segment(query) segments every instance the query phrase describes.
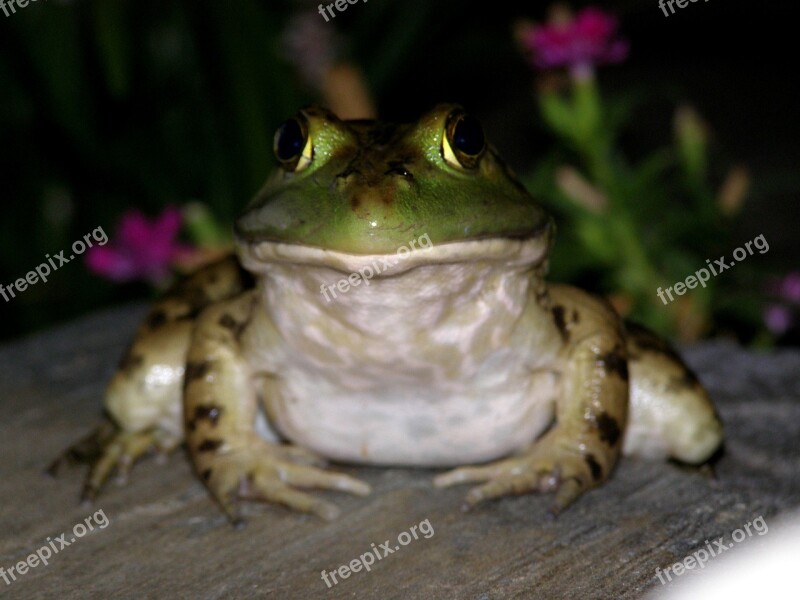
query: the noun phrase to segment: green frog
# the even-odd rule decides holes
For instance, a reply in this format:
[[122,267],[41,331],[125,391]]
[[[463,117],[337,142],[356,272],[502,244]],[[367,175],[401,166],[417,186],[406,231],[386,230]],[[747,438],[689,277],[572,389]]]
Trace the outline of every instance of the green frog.
[[553,492],[552,514],[608,479],[621,453],[700,465],[722,445],[723,427],[704,388],[667,343],[642,327],[625,323],[608,303],[574,287],[544,282],[555,229],[552,220],[488,143],[479,122],[457,105],[440,105],[409,125],[339,118],[321,107],[306,107],[279,128],[273,144],[278,166],[235,224],[236,254],[202,269],[178,284],[146,316],[110,383],[103,403],[109,420],[64,455],[92,462],[83,497],[93,500],[114,471],[125,478],[136,460],[150,451],[169,452],[184,443],[199,478],[234,524],[242,523],[243,501],[266,501],[332,519],[340,512],[335,505],[308,492],[309,487],[367,496],[371,486],[351,476],[327,469],[327,462],[451,469],[433,478],[436,487],[470,483],[466,507],[510,494]]

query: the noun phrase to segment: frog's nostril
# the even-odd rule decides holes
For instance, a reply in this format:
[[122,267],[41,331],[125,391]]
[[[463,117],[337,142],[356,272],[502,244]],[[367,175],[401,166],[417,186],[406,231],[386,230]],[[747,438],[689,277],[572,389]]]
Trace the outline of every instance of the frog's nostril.
[[413,178],[413,176],[406,168],[405,164],[401,161],[389,161],[387,165],[388,169],[383,175],[399,175],[408,178]]
[[353,176],[360,176],[361,172],[358,169],[351,165],[349,165],[341,172],[334,176],[338,179],[347,179]]

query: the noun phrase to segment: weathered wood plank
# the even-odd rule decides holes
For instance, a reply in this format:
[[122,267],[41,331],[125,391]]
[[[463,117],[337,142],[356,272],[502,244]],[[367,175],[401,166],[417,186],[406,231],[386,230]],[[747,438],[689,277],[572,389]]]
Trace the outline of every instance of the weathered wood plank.
[[[589,494],[554,522],[544,517],[549,498],[530,496],[505,499],[465,515],[459,509],[466,488],[433,490],[430,470],[343,468],[373,485],[374,493],[368,499],[325,493],[343,509],[343,516],[332,524],[272,507],[252,506],[247,528],[233,531],[194,477],[183,454],[176,454],[163,466],[149,460],[136,468],[127,487],[111,487],[91,509],[77,504],[83,469],[68,470],[56,481],[43,476],[41,471],[62,448],[87,431],[97,417],[102,389],[143,310],[137,307],[112,311],[0,348],[0,453],[0,567],[9,568],[64,531],[70,540],[72,527],[100,509],[109,523],[70,545],[8,585],[0,578],[0,596],[12,598],[379,598],[383,599],[636,598],[659,584],[653,574],[702,546],[704,540],[726,535],[762,514],[768,520],[800,504],[800,352],[757,355],[725,343],[709,343],[689,349],[688,356],[716,399],[727,428],[727,452],[717,466],[717,481],[669,464],[624,460],[609,484]],[[323,569],[330,572],[389,540],[394,549],[398,535],[427,519],[434,535],[419,538],[329,589],[320,577]]]

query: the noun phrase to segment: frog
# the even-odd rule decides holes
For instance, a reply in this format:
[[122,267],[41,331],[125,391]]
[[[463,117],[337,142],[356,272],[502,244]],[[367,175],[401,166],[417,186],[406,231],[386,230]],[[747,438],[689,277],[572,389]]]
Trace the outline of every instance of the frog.
[[545,281],[555,234],[555,222],[488,141],[479,120],[455,104],[441,104],[411,123],[341,119],[321,106],[307,106],[280,126],[274,136],[275,169],[233,225],[236,252],[189,275],[152,306],[106,388],[103,423],[54,462],[53,473],[63,461],[90,463],[81,498],[93,502],[113,474],[124,481],[139,458],[186,448],[195,473],[233,525],[243,525],[248,502],[266,502],[331,520],[341,513],[324,491],[368,496],[371,486],[329,464],[440,469],[431,482],[437,488],[470,484],[463,506],[470,508],[508,495],[551,493],[550,515],[556,515],[610,477],[621,455],[706,465],[723,444],[723,425],[705,387],[668,342],[644,327],[625,321],[605,299],[572,286]]

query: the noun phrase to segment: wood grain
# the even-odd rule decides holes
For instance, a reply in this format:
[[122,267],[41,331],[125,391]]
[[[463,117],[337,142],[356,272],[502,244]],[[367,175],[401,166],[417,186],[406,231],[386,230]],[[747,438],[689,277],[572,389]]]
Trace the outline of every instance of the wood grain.
[[[0,578],[0,596],[8,598],[367,598],[394,599],[637,598],[660,585],[654,575],[656,567],[665,568],[703,545],[703,541],[725,535],[760,515],[769,519],[800,505],[800,352],[756,354],[726,343],[711,342],[688,349],[687,356],[713,395],[727,428],[726,452],[717,465],[717,480],[674,465],[623,460],[610,483],[588,494],[555,521],[545,517],[549,498],[529,495],[501,500],[467,514],[459,511],[465,488],[434,490],[431,470],[341,468],[373,485],[374,493],[366,498],[324,493],[344,510],[341,518],[331,523],[268,506],[250,506],[248,526],[239,532],[230,527],[191,471],[182,451],[161,465],[150,459],[135,468],[127,487],[110,486],[93,507],[80,507],[77,500],[85,470],[69,468],[55,481],[41,473],[62,448],[87,432],[98,416],[103,387],[144,310],[138,305],[102,313],[0,348],[0,567],[9,568],[64,531],[70,539],[73,525],[102,509],[110,524],[79,539],[8,585]],[[398,535],[427,518],[435,533],[428,539],[421,537],[328,589],[320,571],[333,571],[388,540],[396,547]]]

